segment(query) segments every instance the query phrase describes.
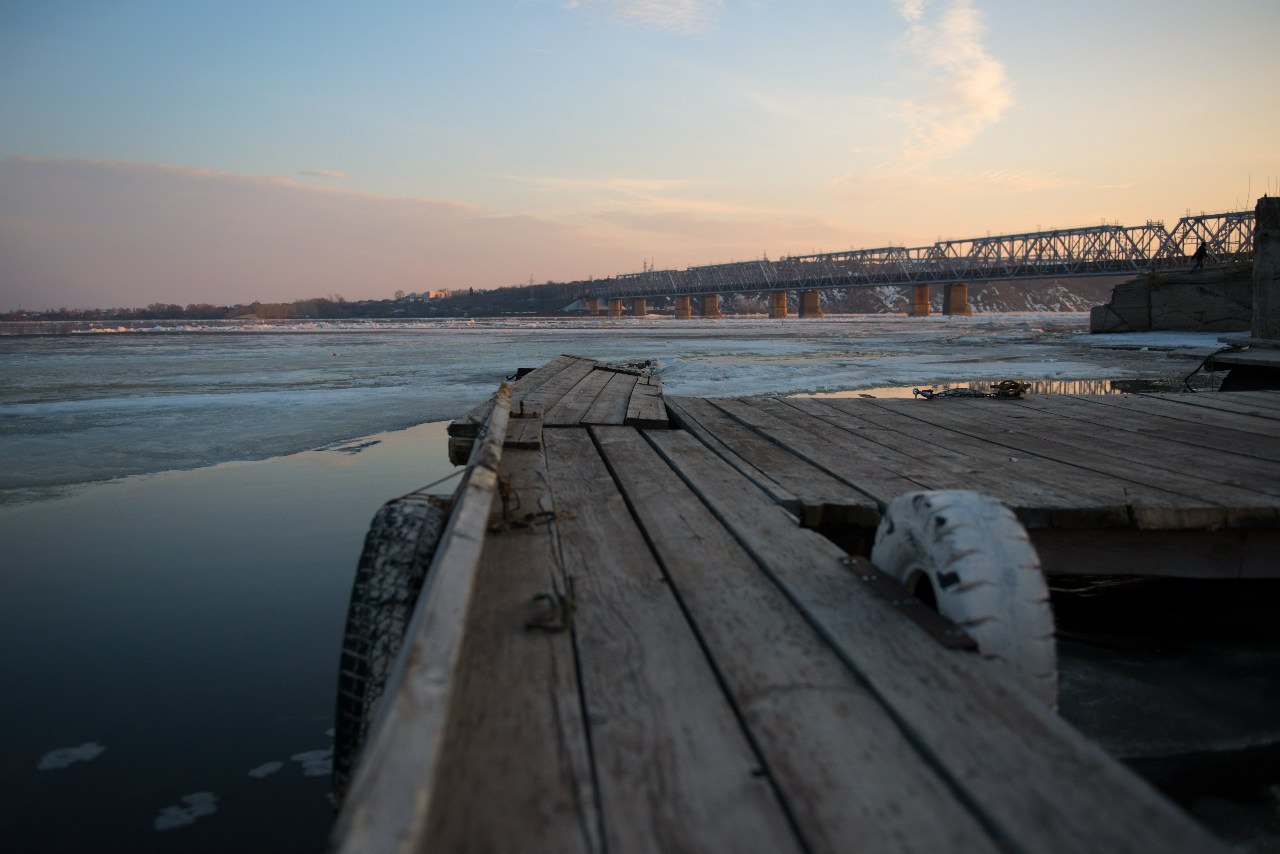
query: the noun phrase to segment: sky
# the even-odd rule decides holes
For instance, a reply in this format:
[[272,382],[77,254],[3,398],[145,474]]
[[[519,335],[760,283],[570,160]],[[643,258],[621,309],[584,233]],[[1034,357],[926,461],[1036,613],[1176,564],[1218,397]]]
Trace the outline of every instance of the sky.
[[1192,213],[1250,209],[1258,195],[1280,192],[1280,4],[1272,0],[1036,0],[437,0],[433,2],[4,0],[0,5],[0,310],[293,300],[317,296],[388,298],[392,293],[598,278],[654,266],[662,268],[1111,222],[1138,224]]

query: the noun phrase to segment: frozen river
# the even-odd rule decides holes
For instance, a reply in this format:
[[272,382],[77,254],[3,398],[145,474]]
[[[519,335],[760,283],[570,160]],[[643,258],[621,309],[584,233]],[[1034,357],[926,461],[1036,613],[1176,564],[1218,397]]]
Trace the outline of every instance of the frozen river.
[[7,697],[0,710],[0,839],[20,851],[312,851],[320,849],[332,818],[327,774],[335,672],[348,592],[366,525],[381,501],[446,475],[443,424],[491,394],[502,377],[565,352],[611,361],[653,360],[669,391],[695,395],[812,392],[1001,379],[1169,379],[1190,369],[1142,346],[1213,345],[1213,335],[1090,337],[1079,314],[915,320],[882,317],[787,320],[445,323],[176,332],[129,332],[0,338],[0,650],[0,677]]
[[1145,342],[1213,344],[1213,335],[1088,336],[1084,316],[1059,314],[913,319],[879,316],[777,321],[736,319],[676,322],[666,318],[615,321],[443,322],[416,324],[301,325],[282,333],[278,327],[256,327],[257,331],[116,332],[34,337],[0,337],[0,490],[0,503],[28,498],[70,485],[128,475],[201,467],[226,461],[260,459],[312,449],[373,433],[456,417],[492,393],[500,378],[567,352],[609,361],[652,359],[668,390],[686,395],[735,396],[767,392],[806,392],[990,379],[1097,379],[1166,375],[1180,367],[1157,353],[1108,348],[1119,340],[1132,349]]

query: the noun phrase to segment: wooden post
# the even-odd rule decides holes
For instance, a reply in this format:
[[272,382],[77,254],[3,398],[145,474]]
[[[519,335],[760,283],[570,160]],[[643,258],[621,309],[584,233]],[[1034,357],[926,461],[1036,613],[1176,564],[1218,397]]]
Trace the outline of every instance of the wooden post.
[[691,297],[687,295],[675,296],[675,315],[676,319],[690,319],[692,315],[691,306]]
[[787,291],[776,291],[770,293],[770,319],[785,319],[787,316]]
[[806,290],[799,293],[800,298],[799,313],[801,317],[823,317],[824,314],[821,309],[820,300],[820,293],[816,290]]
[[635,297],[632,302],[632,315],[635,317],[645,317],[647,314],[647,308],[646,299],[642,297]]
[[930,316],[930,286],[926,284],[923,285],[914,285],[911,289],[911,299],[907,310],[908,316],[919,317]]
[[1280,339],[1280,197],[1264,196],[1257,201],[1255,213],[1253,277],[1253,313],[1251,331],[1254,339]]
[[702,297],[702,316],[705,318],[719,318],[723,317],[720,307],[719,294],[707,294]]
[[623,313],[623,301],[619,298],[609,298],[609,318],[620,318]]
[[968,283],[953,283],[946,286],[944,297],[943,313],[950,316],[954,315],[965,316],[971,315],[972,311],[968,303]]

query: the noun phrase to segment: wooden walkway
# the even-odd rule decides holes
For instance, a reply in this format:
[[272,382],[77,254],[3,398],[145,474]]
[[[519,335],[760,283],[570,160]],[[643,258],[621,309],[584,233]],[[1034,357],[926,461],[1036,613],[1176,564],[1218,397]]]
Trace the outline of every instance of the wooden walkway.
[[1033,395],[1020,400],[767,398],[710,400],[667,398],[675,423],[693,433],[738,471],[814,528],[869,534],[886,503],[899,494],[922,489],[973,489],[989,494],[1012,508],[1032,536],[1047,572],[1054,574],[1129,574],[1212,577],[1275,577],[1280,571],[1280,392],[1242,392],[1229,394]]
[[1127,852],[1219,851],[1207,833],[980,656],[959,631],[811,527],[874,525],[887,498],[915,489],[963,486],[992,492],[1040,530],[1219,533],[1274,531],[1276,470],[1280,395],[1211,396],[1025,401],[668,400],[660,418],[649,380],[566,357],[525,376],[491,405],[454,425],[455,449],[472,445],[468,470],[421,596],[384,708],[334,831],[337,851]]

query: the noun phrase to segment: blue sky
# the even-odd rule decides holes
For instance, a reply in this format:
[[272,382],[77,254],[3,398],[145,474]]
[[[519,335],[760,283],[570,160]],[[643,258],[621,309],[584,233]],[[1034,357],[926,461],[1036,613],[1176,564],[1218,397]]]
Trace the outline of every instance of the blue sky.
[[466,3],[10,2],[0,6],[0,308],[287,299],[337,292],[352,298],[448,287],[486,287],[699,263],[1109,221],[1133,222],[1251,206],[1251,198],[1280,188],[1280,98],[1263,82],[1280,79],[1280,3],[1247,0],[1205,3],[898,0],[783,2],[776,0],[494,0]]

